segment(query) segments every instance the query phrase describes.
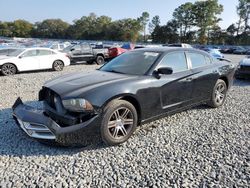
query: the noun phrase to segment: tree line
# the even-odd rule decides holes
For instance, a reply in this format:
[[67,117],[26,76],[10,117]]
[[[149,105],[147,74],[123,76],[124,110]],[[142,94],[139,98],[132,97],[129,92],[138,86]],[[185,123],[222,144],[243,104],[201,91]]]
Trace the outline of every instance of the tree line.
[[[219,0],[208,0],[204,1],[197,1],[193,3],[188,2],[181,5],[175,9],[172,15],[172,19],[168,21],[165,25],[161,25],[160,17],[157,15],[150,20],[150,16],[148,12],[143,12],[141,16],[135,19],[129,18],[117,20],[113,21],[109,16],[98,16],[93,13],[89,15],[73,21],[72,25],[60,19],[48,19],[33,24],[25,20],[18,20],[11,22],[0,22],[0,36],[11,37],[30,37],[39,38],[62,39],[91,40],[107,40],[118,41],[145,42],[150,40],[155,43],[174,43],[178,42],[208,44],[213,44],[250,45],[250,28],[249,24],[250,14],[250,0],[239,0],[238,5],[236,9],[239,19],[237,23],[233,23],[224,30],[220,28],[219,23],[221,20],[220,15],[223,11],[223,6],[217,2]],[[147,35],[147,27],[149,31]]]

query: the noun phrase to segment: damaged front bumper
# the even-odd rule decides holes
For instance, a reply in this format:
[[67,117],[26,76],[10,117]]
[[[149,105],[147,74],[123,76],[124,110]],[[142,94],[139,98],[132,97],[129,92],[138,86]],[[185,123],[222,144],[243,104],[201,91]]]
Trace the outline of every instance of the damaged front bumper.
[[60,126],[58,123],[45,114],[44,110],[36,109],[33,107],[23,104],[22,99],[18,98],[12,107],[13,111],[13,117],[16,121],[20,128],[30,137],[40,140],[52,140],[58,143],[63,145],[80,144],[85,144],[91,142],[95,142],[100,139],[100,119],[99,114],[90,119],[82,123],[65,127]]

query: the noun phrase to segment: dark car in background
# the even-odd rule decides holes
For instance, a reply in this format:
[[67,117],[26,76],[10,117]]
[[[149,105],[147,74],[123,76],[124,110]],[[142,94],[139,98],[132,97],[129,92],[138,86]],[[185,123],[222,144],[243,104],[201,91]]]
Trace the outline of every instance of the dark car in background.
[[238,48],[237,46],[233,52],[233,54],[241,54],[242,55],[247,53],[247,49],[243,47],[238,46]]
[[13,111],[14,118],[25,133],[29,136],[37,139],[42,142],[55,142],[64,145],[79,143],[87,143],[101,139],[108,145],[114,145],[122,143],[129,139],[138,125],[158,119],[166,115],[181,111],[196,105],[205,103],[214,108],[219,107],[224,103],[228,90],[232,84],[235,68],[232,63],[216,61],[206,52],[189,48],[143,48],[125,53],[102,66],[99,70],[87,74],[79,73],[75,73],[62,76],[46,82],[39,93],[39,100],[44,102],[44,109],[40,110],[35,109],[22,103],[20,97],[13,106]]
[[78,63],[84,61],[85,61],[89,64],[93,64],[94,62],[100,65],[105,63],[105,59],[109,58],[108,57],[108,50],[107,48],[103,48],[97,47],[99,48],[93,48],[90,44],[86,43],[79,43],[81,44],[77,44],[71,45],[65,48],[63,51],[65,53],[69,56],[70,59],[72,64]]
[[247,55],[244,59],[243,58],[240,62],[238,66],[236,71],[235,76],[237,79],[250,78],[250,54],[248,57]]

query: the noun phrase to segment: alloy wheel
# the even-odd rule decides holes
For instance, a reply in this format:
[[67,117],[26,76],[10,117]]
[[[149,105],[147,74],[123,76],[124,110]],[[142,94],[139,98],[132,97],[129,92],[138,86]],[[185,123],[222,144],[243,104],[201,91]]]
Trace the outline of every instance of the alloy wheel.
[[14,75],[16,72],[16,67],[14,65],[10,64],[5,64],[7,65],[3,65],[2,68],[2,73],[5,75]]
[[110,117],[108,123],[108,130],[110,135],[115,139],[120,139],[128,135],[133,128],[134,120],[134,118],[132,112],[127,108],[125,106],[114,111]]
[[215,95],[215,100],[217,104],[222,104],[225,98],[226,92],[226,87],[221,83],[220,83],[216,86]]
[[64,66],[63,62],[59,61],[55,61],[53,66],[54,68],[54,70],[59,71],[63,70],[63,66]]

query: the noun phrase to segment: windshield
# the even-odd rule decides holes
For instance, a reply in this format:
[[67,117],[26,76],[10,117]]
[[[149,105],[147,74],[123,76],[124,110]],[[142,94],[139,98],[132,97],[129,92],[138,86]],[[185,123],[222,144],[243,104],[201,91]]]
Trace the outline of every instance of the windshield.
[[25,50],[26,49],[18,49],[8,54],[8,56],[14,56],[12,57],[16,56],[15,57],[17,56]]
[[138,75],[144,75],[154,63],[157,59],[159,57],[160,53],[156,52],[135,51],[134,51],[133,52],[129,52],[122,54],[100,68],[101,71],[114,72],[125,74]]

